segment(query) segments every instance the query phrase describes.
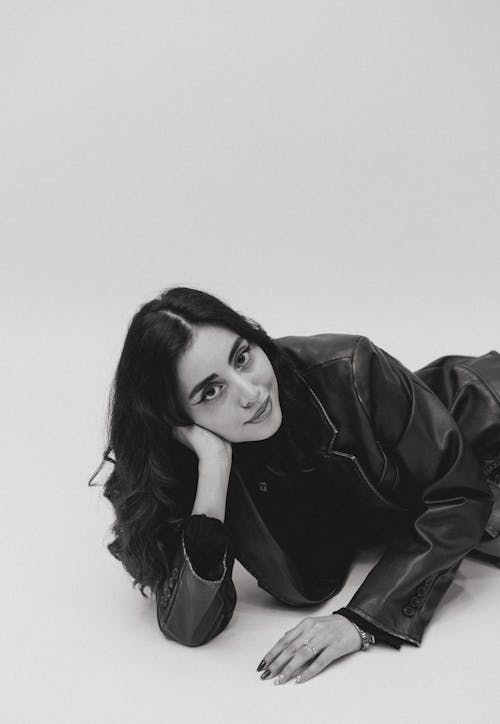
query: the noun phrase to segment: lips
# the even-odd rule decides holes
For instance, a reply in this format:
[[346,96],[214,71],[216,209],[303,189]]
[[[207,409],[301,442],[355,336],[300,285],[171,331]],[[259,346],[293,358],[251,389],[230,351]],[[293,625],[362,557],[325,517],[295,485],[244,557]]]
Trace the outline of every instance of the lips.
[[265,410],[270,400],[270,396],[268,396],[262,405],[259,407],[254,415],[248,422],[252,422],[257,418],[258,418],[261,413]]

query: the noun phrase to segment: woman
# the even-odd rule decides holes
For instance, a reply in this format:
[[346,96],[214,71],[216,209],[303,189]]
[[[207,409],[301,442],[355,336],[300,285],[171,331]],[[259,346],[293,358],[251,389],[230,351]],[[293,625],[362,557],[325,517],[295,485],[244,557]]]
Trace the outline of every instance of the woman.
[[165,636],[188,646],[200,646],[223,631],[231,619],[237,600],[231,574],[235,557],[257,580],[259,585],[286,605],[304,606],[320,604],[341,590],[357,550],[365,544],[384,543],[384,553],[347,606],[326,616],[310,616],[298,622],[266,652],[257,670],[277,683],[310,679],[335,659],[381,642],[397,648],[405,643],[419,646],[426,626],[465,556],[470,553],[500,564],[500,355],[494,350],[480,357],[445,356],[414,373],[363,335],[325,334],[271,339],[259,325],[203,291],[176,286],[141,307],[131,321],[115,375],[110,408],[109,441],[103,458],[115,464],[103,491],[117,513],[110,550],[140,586],[155,593],[159,627]]

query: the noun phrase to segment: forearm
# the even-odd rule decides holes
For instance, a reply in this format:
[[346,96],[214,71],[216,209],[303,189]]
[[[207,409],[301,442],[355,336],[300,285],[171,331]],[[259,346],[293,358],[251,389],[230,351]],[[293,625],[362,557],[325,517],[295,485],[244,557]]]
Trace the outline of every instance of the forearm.
[[191,515],[200,515],[204,514],[224,522],[228,484],[230,473],[230,466],[227,462],[212,458],[200,459],[198,469],[198,483],[196,495]]
[[212,458],[208,459],[201,458],[199,462],[199,476],[197,492],[191,516],[184,528],[184,538],[187,554],[194,570],[199,576],[208,580],[217,580],[222,574],[223,562],[227,548],[227,535],[223,523],[225,515],[225,510],[229,477],[229,465]]

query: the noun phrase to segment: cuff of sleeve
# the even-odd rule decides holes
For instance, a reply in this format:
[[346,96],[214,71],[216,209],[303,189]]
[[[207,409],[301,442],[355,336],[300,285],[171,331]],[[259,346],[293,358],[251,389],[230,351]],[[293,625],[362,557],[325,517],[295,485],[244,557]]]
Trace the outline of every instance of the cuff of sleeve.
[[403,642],[396,637],[380,629],[368,621],[358,614],[344,607],[332,612],[341,615],[358,625],[363,630],[375,636],[376,643],[384,643],[394,648],[400,649]]
[[183,532],[186,551],[195,573],[206,580],[220,580],[224,566],[223,563],[228,541],[228,536],[223,523],[218,519],[203,514],[191,516],[184,524]]

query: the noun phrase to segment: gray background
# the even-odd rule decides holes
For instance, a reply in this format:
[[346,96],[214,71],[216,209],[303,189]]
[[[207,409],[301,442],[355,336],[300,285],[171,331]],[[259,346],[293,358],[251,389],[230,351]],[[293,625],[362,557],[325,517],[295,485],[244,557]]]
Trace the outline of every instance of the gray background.
[[154,606],[131,587],[129,577],[105,550],[112,514],[99,489],[85,486],[103,450],[106,398],[127,325],[137,307],[165,287],[181,284],[209,290],[262,323],[272,336],[330,331],[366,334],[414,370],[442,354],[480,354],[500,347],[498,328],[500,179],[499,3],[482,1],[337,2],[90,0],[82,2],[4,0],[0,5],[2,316],[2,435],[3,439],[1,717],[4,722],[72,722],[203,721],[369,722],[493,722],[497,719],[500,570],[466,559],[427,631],[422,648],[375,648],[343,659],[306,684],[275,687],[254,671],[263,655],[285,631],[307,615],[323,615],[346,603],[380,553],[371,550],[355,565],[344,590],[322,607],[294,611],[278,604],[236,563],[235,578],[240,600],[227,631],[196,650],[167,641],[157,629]]

